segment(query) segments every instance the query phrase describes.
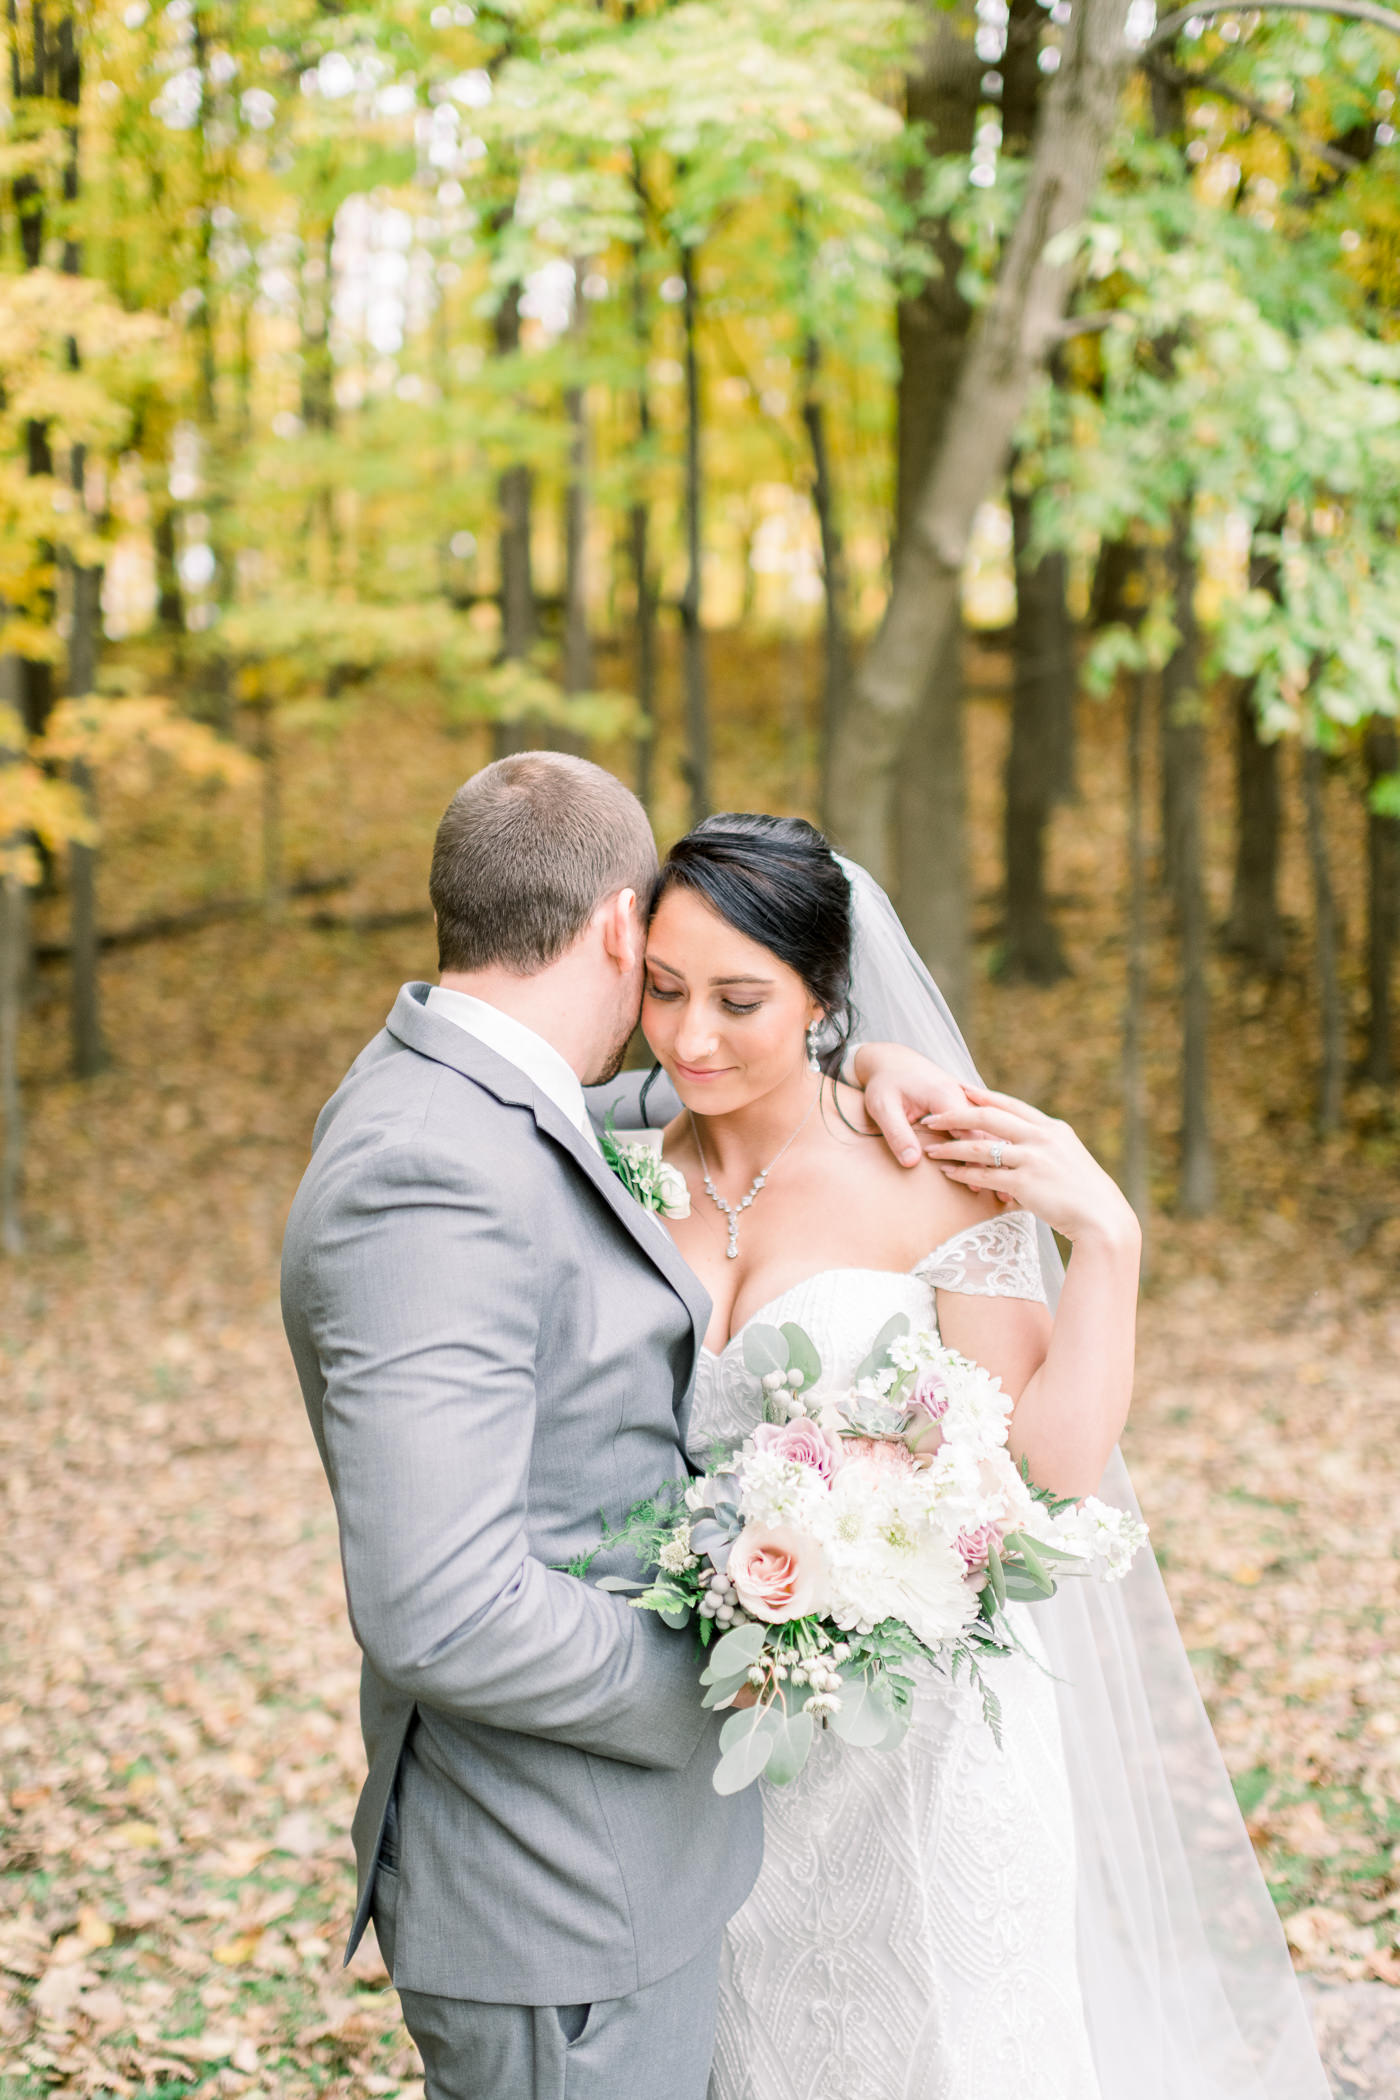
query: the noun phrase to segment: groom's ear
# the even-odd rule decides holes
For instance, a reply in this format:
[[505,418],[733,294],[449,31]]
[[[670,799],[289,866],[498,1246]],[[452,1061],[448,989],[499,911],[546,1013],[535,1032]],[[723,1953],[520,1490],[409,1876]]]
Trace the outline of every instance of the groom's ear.
[[636,891],[628,886],[605,900],[599,909],[605,950],[622,974],[631,974],[640,964],[645,944],[645,928]]

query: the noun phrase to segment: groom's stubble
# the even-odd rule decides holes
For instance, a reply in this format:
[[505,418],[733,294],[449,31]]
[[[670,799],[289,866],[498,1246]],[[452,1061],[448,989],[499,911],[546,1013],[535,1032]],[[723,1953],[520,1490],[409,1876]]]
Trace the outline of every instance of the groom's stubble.
[[630,987],[618,1016],[618,1034],[606,1052],[599,1068],[584,1075],[584,1084],[589,1085],[606,1084],[616,1078],[622,1067],[641,1015],[643,976],[639,971],[635,986]]

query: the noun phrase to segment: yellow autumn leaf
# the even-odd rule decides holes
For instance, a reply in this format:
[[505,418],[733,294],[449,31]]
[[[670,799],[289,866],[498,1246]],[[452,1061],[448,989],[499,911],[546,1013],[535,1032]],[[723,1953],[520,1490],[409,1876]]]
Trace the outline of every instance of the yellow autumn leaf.
[[92,1906],[84,1906],[79,1913],[76,1931],[79,1938],[87,1948],[94,1950],[109,1947],[113,1942],[115,1934],[112,1924]]
[[116,1826],[111,1833],[112,1842],[134,1849],[149,1849],[158,1847],[161,1841],[159,1829],[151,1823],[133,1819]]
[[213,1950],[214,1959],[222,1965],[230,1967],[244,1965],[254,1960],[264,1936],[260,1928],[240,1934]]

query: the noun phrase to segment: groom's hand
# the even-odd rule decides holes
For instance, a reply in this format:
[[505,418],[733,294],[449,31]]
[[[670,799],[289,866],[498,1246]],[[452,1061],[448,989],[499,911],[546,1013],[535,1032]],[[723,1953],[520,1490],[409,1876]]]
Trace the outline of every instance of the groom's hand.
[[861,1043],[853,1059],[854,1076],[864,1089],[864,1105],[897,1160],[906,1167],[919,1163],[930,1138],[920,1136],[913,1127],[914,1121],[927,1121],[937,1128],[961,1127],[968,1119],[970,1099],[961,1082],[925,1057],[901,1044]]

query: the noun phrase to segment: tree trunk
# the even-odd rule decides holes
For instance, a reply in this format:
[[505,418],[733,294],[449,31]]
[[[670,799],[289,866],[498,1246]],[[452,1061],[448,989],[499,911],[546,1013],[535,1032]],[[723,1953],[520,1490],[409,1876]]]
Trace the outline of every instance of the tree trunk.
[[[905,727],[893,805],[895,889],[905,928],[968,1033],[971,1029],[971,905],[966,834],[965,729],[960,618],[926,661],[914,713]],[[916,292],[899,303],[895,551],[896,564],[912,531],[919,495],[946,431],[949,407],[967,346],[972,313],[958,286],[962,252],[945,218],[924,224],[920,236],[930,252],[930,270]],[[929,35],[919,66],[906,80],[906,122],[927,129],[933,149],[943,155],[971,151],[984,71],[972,40],[974,9],[964,0],[953,15],[931,5]],[[828,823],[843,826],[843,794],[835,775],[853,688],[848,680],[847,700],[825,755]]]
[[1237,833],[1231,908],[1224,931],[1224,946],[1270,977],[1281,975],[1285,960],[1285,938],[1277,891],[1281,822],[1279,744],[1261,740],[1251,682],[1240,681],[1234,697],[1234,730]]
[[1136,615],[1140,617],[1141,608],[1135,604],[1136,578],[1140,565],[1140,550],[1130,537],[1103,541],[1096,560],[1090,594],[1088,624],[1091,631],[1097,632],[1110,625],[1130,622]]
[[1080,0],[1063,34],[1061,60],[1044,93],[1023,208],[1007,244],[1002,269],[963,362],[941,445],[931,464],[896,564],[894,587],[878,634],[864,660],[840,734],[834,777],[836,827],[846,849],[884,880],[891,865],[889,822],[896,762],[925,687],[927,671],[959,617],[961,576],[976,512],[1004,466],[1034,379],[1056,343],[1077,264],[1069,247],[1056,238],[1079,224],[1097,185],[1103,152],[1113,129],[1130,52],[1124,34],[1130,0]]
[[1181,912],[1186,863],[1183,857],[1183,827],[1190,813],[1186,806],[1196,784],[1201,759],[1197,751],[1201,705],[1198,691],[1199,637],[1194,600],[1196,565],[1191,542],[1191,510],[1189,502],[1178,505],[1173,512],[1168,560],[1173,620],[1179,637],[1161,673],[1159,729],[1162,878],[1179,920]]
[[[58,93],[58,48],[51,36],[44,6],[35,4],[29,11],[28,67],[17,9],[10,0],[11,93],[15,113],[24,123],[24,103],[48,101]],[[46,227],[42,179],[28,172],[14,179],[11,194],[19,231],[22,266],[28,272],[43,264]],[[42,735],[54,703],[53,667],[44,659],[20,659],[18,706],[29,735]],[[53,475],[54,465],[47,423],[31,418],[25,426],[28,476],[35,478]],[[41,623],[50,624],[55,614],[51,590],[36,591],[32,610]],[[41,564],[53,561],[53,549],[41,543],[36,553]],[[50,864],[46,849],[40,849],[46,868]]]
[[967,835],[964,686],[961,625],[954,625],[946,633],[942,655],[934,667],[917,724],[919,733],[910,738],[900,760],[895,805],[900,855],[899,911],[908,937],[934,977],[970,1042],[973,1024],[971,897]]
[[[71,969],[71,1039],[74,1076],[81,1080],[95,1076],[107,1061],[100,1019],[99,936],[97,909],[97,846],[74,841],[69,846]],[[95,691],[101,626],[101,568],[70,565],[71,604],[67,664],[68,696],[81,699]],[[80,194],[80,130],[77,117],[81,101],[81,66],[75,24],[67,15],[60,26],[58,80],[60,98],[73,112],[64,171],[64,198],[71,212]],[[88,765],[78,760],[71,768],[72,784],[81,795],[90,818],[96,816],[96,784]],[[69,480],[80,509],[85,505],[86,448],[74,445],[69,462]],[[75,277],[81,270],[81,253],[71,231],[64,243],[64,272]],[[68,344],[69,368],[79,369],[79,354],[76,340]]]
[[633,182],[642,216],[642,231],[632,260],[631,309],[634,353],[637,360],[637,444],[640,457],[638,487],[629,512],[629,542],[636,603],[636,685],[642,732],[636,744],[636,793],[644,808],[650,813],[655,787],[656,689],[656,599],[650,559],[650,447],[652,424],[648,377],[650,339],[643,251],[648,200],[640,160],[633,152]]
[[1343,1106],[1345,1033],[1339,969],[1339,931],[1326,828],[1324,757],[1316,744],[1303,744],[1301,766],[1307,848],[1314,903],[1314,954],[1320,1038],[1320,1065],[1316,1117],[1320,1136],[1335,1134],[1341,1123]]
[[153,546],[155,561],[157,596],[156,616],[159,628],[174,639],[177,670],[179,661],[178,654],[185,630],[184,604],[177,563],[176,509],[162,488],[154,496]]
[[[1392,1085],[1396,1076],[1393,1036],[1392,980],[1397,942],[1400,938],[1400,818],[1370,809],[1367,822],[1368,872],[1368,972],[1369,1006],[1365,1076],[1380,1086]],[[1394,722],[1377,720],[1370,725],[1364,739],[1369,786],[1400,772],[1400,740]]]
[[[568,475],[564,495],[565,604],[563,655],[563,687],[568,695],[591,691],[594,681],[587,589],[587,482],[588,442],[585,389],[580,383],[565,388],[564,405],[570,436]],[[585,318],[582,288],[584,265],[576,262],[572,333],[575,358],[582,358]],[[571,735],[559,740],[565,748],[583,750],[582,740]]]
[[1161,675],[1161,744],[1164,766],[1171,766],[1174,785],[1170,803],[1172,830],[1163,842],[1173,873],[1173,897],[1180,947],[1182,1018],[1180,1208],[1186,1217],[1206,1216],[1215,1206],[1215,1174],[1209,1110],[1209,915],[1204,863],[1205,845],[1202,808],[1205,785],[1205,729],[1198,692],[1199,639],[1194,604],[1196,573],[1189,506],[1179,505],[1174,516],[1169,557],[1174,619],[1180,639]]
[[1147,898],[1144,784],[1143,780],[1146,679],[1141,669],[1131,672],[1127,698],[1127,842],[1126,960],[1121,1059],[1122,1082],[1122,1140],[1120,1169],[1123,1188],[1143,1228],[1145,1266],[1150,1202],[1149,1128],[1143,1062],[1147,976]]
[[1011,497],[1017,600],[1014,634],[1014,671],[1010,736],[1005,773],[1004,831],[1006,885],[1003,970],[1009,978],[1047,985],[1068,974],[1069,967],[1049,912],[1045,873],[1047,833],[1055,797],[1056,745],[1066,709],[1062,692],[1075,676],[1072,642],[1065,605],[1065,557],[1057,551],[1032,560],[1032,499],[1013,490]]
[[[500,516],[499,559],[503,658],[509,662],[528,659],[538,634],[531,559],[533,475],[527,464],[517,463],[505,468],[497,484]],[[495,347],[498,356],[511,356],[519,352],[521,285],[513,284],[506,289],[494,318]],[[493,752],[497,758],[529,747],[528,726],[521,722],[498,722],[493,725]]]
[[0,874],[0,1119],[3,1123],[3,1136],[0,1140],[0,1250],[14,1257],[24,1252],[21,1204],[24,1146],[24,1125],[18,1061],[19,1037],[29,960],[29,895],[16,876]]
[[819,729],[822,755],[820,803],[824,822],[829,822],[831,795],[829,765],[849,686],[851,664],[847,617],[847,585],[844,548],[834,491],[824,407],[819,384],[821,357],[819,341],[809,333],[804,344],[804,394],[802,411],[812,453],[813,495],[822,545],[825,616],[824,674]]
[[261,765],[262,903],[265,914],[274,919],[285,910],[286,896],[283,863],[283,800],[275,705],[265,697],[260,708],[257,753]]
[[[101,1025],[99,960],[100,940],[97,900],[98,848],[94,845],[74,841],[69,848],[71,968],[71,1037],[74,1076],[89,1079],[102,1070],[108,1060]],[[77,567],[72,573],[72,622],[68,658],[68,691],[77,698],[95,689],[100,618],[101,569]],[[82,796],[89,815],[96,816],[96,783],[87,764],[78,760],[71,767],[71,782]],[[81,475],[81,462],[75,465],[74,481]]]
[[703,561],[702,524],[701,409],[698,351],[698,295],[695,247],[683,243],[680,253],[684,293],[683,306],[686,407],[685,521],[688,575],[680,603],[684,657],[686,744],[685,771],[690,790],[690,823],[696,826],[710,811],[710,767],[707,669],[702,614]]
[[[1224,931],[1224,945],[1266,975],[1279,976],[1285,964],[1285,939],[1277,892],[1282,817],[1279,744],[1261,739],[1252,683],[1243,680],[1236,689],[1234,730],[1237,823],[1236,852],[1231,908]],[[1277,556],[1256,548],[1250,554],[1249,585],[1278,597],[1281,581]],[[1284,520],[1275,518],[1267,528],[1272,534],[1282,530]]]

